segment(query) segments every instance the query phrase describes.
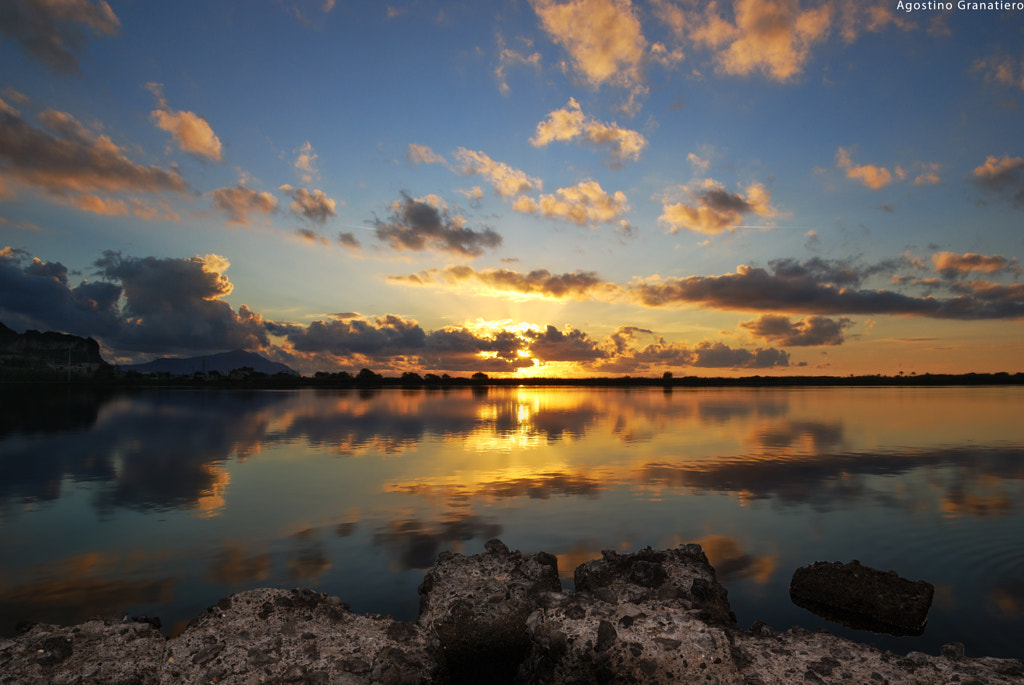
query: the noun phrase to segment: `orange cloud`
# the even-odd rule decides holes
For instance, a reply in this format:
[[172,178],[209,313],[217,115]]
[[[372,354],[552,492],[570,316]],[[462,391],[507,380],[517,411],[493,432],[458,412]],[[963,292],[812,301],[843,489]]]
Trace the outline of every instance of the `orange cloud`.
[[[856,165],[851,159],[846,149],[839,147],[836,156],[836,166],[845,170],[847,177],[859,181],[865,186],[874,190],[880,189],[888,185],[893,181],[894,173],[883,167],[872,165]],[[895,175],[900,181],[905,177],[905,173],[898,165],[895,169]]]
[[830,31],[833,11],[828,4],[804,9],[794,0],[736,0],[734,7],[734,23],[718,14],[717,3],[708,4],[703,17],[697,18],[690,36],[697,44],[714,49],[719,70],[729,74],[746,75],[758,70],[773,80],[788,82],[801,75],[810,56],[811,46],[824,40]]
[[563,4],[550,0],[533,0],[532,4],[545,31],[568,52],[575,68],[592,87],[608,84],[625,87],[635,94],[644,90],[641,69],[647,49],[647,42],[643,35],[641,25],[629,0],[572,0]]
[[696,195],[696,206],[679,203],[669,204],[663,201],[663,212],[658,221],[667,225],[672,233],[685,229],[708,235],[713,235],[734,230],[741,225],[744,217],[750,213],[769,218],[775,216],[778,212],[770,203],[771,197],[769,191],[761,184],[753,184],[747,188],[745,197],[739,194],[726,191],[722,185],[712,179],[707,179],[702,183],[703,188]]
[[[493,72],[498,82],[499,91],[504,95],[508,95],[511,91],[506,78],[506,72],[510,67],[522,64],[540,69],[541,54],[535,51],[527,55],[506,47],[504,37],[499,33],[497,37],[499,52],[499,63]],[[532,42],[527,39],[520,39],[525,41],[528,47],[532,47]]]
[[230,224],[250,225],[249,215],[255,213],[266,215],[272,214],[277,211],[278,203],[277,198],[266,192],[258,192],[241,185],[217,189],[210,192],[216,208],[228,215]]
[[621,190],[610,195],[603,190],[597,181],[583,181],[572,187],[558,189],[555,194],[543,194],[537,201],[525,196],[518,198],[513,205],[513,209],[524,213],[533,213],[538,212],[547,217],[567,220],[580,225],[590,222],[599,223],[613,221],[629,209],[626,196]]
[[607,124],[583,115],[580,105],[571,97],[566,107],[549,113],[547,119],[536,126],[536,135],[529,141],[536,147],[542,147],[554,141],[569,141],[582,138],[598,146],[606,145],[610,146],[613,159],[617,164],[627,160],[638,161],[642,151],[647,145],[647,140],[638,132],[620,127],[614,122]]
[[430,269],[406,276],[388,276],[388,281],[407,285],[459,287],[466,283],[480,285],[486,289],[484,295],[506,296],[510,293],[524,296],[587,300],[602,292],[612,293],[618,289],[604,282],[593,272],[577,271],[573,273],[553,274],[545,269],[522,273],[506,269],[491,269],[477,270],[471,267],[459,265],[440,269]]
[[958,254],[944,251],[932,255],[932,260],[935,266],[935,270],[948,277],[953,277],[967,274],[971,272],[979,272],[989,274],[997,273],[1006,270],[1018,275],[1022,272],[1015,259],[1008,259],[999,255],[984,255],[972,253]]
[[430,147],[417,144],[409,143],[406,156],[408,161],[413,164],[424,164],[445,163],[445,157],[435,153]]
[[162,84],[149,82],[146,86],[157,99],[157,108],[150,113],[157,127],[171,134],[181,150],[216,161],[222,160],[222,143],[215,134],[206,119],[190,111],[171,110],[162,94]]
[[542,188],[542,183],[540,179],[529,176],[524,172],[492,159],[483,152],[475,151],[460,147],[456,150],[455,157],[463,165],[460,171],[461,175],[468,175],[481,174],[491,183],[497,193],[504,198]]
[[122,213],[119,200],[99,197],[94,193],[160,193],[167,192],[184,193],[188,187],[178,172],[134,164],[108,136],[93,133],[70,114],[46,109],[37,116],[45,129],[30,126],[18,111],[0,99],[0,188],[7,188],[12,179],[43,190],[59,200],[86,210],[109,214]]
[[293,200],[289,206],[290,211],[313,221],[323,224],[328,218],[336,216],[336,201],[328,197],[320,190],[309,191],[301,188],[295,188],[286,184],[279,187],[280,191],[290,196]]

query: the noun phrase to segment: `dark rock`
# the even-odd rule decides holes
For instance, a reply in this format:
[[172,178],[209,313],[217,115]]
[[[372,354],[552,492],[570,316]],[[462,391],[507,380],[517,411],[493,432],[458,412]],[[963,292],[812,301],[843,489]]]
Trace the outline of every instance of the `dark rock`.
[[943,644],[940,651],[941,655],[945,658],[956,661],[963,659],[965,655],[965,649],[963,643],[957,642],[951,643]]
[[506,679],[515,672],[530,645],[526,622],[531,613],[542,605],[552,605],[550,594],[562,592],[555,559],[548,555],[530,555],[510,551],[499,539],[487,542],[485,554],[470,556],[452,554],[440,556],[436,565],[426,576],[420,588],[420,608],[419,625],[430,630],[436,635],[445,654],[447,664],[453,679],[466,682]]
[[590,593],[609,604],[655,602],[678,602],[681,607],[701,609],[709,623],[732,626],[736,624],[728,600],[728,593],[718,580],[701,547],[695,543],[668,550],[654,550],[647,548],[631,554],[620,555],[614,551],[603,551],[601,559],[584,563],[576,569],[574,576],[576,591]]
[[794,603],[825,618],[850,627],[897,635],[919,635],[923,633],[934,592],[933,586],[925,581],[912,581],[902,578],[892,571],[884,572],[863,566],[855,560],[847,564],[836,562],[818,562],[796,569],[790,584],[790,596]]

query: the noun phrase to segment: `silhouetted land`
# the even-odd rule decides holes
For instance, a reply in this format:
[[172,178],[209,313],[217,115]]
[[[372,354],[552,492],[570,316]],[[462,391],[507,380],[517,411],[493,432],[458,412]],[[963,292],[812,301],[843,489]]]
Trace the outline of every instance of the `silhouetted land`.
[[373,388],[396,387],[404,388],[459,387],[661,387],[665,389],[715,387],[824,387],[892,386],[904,387],[1002,385],[1024,385],[1024,372],[1011,373],[922,374],[914,375],[786,376],[702,377],[698,376],[660,377],[629,376],[580,378],[492,378],[480,373],[469,377],[408,373],[393,378],[364,369],[356,374],[318,372],[311,376],[298,376],[282,373],[270,375],[239,368],[230,374],[150,375],[105,369],[93,374],[71,374],[70,378],[63,369],[17,369],[0,367],[0,383],[7,385],[25,384],[58,386],[67,384],[97,387],[174,387],[274,389],[303,388]]

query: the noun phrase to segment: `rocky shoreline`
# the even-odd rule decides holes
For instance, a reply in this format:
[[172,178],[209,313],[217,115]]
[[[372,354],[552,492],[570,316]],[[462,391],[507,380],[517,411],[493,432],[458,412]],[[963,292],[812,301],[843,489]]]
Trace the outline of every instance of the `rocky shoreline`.
[[1024,660],[964,657],[962,645],[945,645],[938,656],[914,652],[903,657],[828,634],[795,629],[779,633],[759,621],[748,631],[737,626],[725,590],[698,544],[668,550],[645,549],[631,554],[604,553],[603,558],[580,565],[575,572],[575,593],[561,589],[556,558],[548,553],[524,554],[492,539],[480,555],[442,553],[420,587],[420,615],[415,622],[397,622],[386,616],[355,614],[340,599],[306,590],[256,589],[226,597],[193,619],[181,635],[167,640],[151,619],[116,621],[96,619],[74,626],[33,625],[14,637],[0,639],[0,684],[101,683],[140,685],[182,683],[616,683],[671,682],[760,685],[795,682],[896,684],[971,683],[1024,683]]

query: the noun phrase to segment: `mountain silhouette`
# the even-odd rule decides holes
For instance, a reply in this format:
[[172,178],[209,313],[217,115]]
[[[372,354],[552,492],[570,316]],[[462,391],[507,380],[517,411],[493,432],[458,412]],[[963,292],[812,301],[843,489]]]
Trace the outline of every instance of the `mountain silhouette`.
[[186,358],[166,357],[154,360],[146,363],[122,366],[121,369],[147,373],[168,373],[174,375],[190,375],[200,372],[217,372],[223,374],[228,374],[236,369],[249,368],[256,372],[270,375],[281,373],[299,376],[298,372],[284,364],[271,361],[256,353],[242,350],[235,350],[216,354]]

